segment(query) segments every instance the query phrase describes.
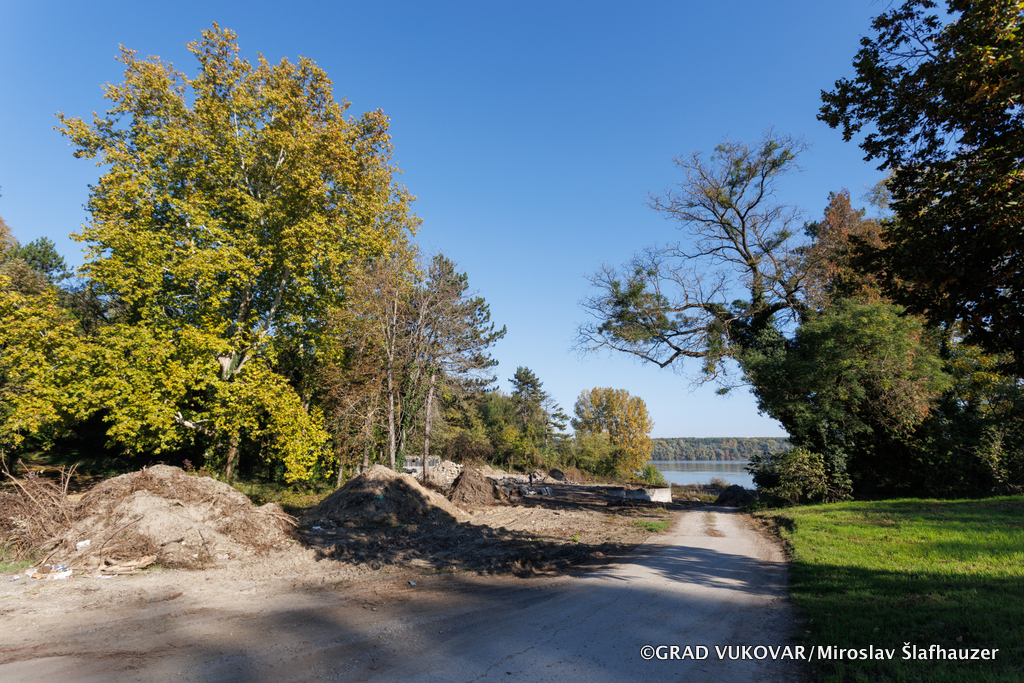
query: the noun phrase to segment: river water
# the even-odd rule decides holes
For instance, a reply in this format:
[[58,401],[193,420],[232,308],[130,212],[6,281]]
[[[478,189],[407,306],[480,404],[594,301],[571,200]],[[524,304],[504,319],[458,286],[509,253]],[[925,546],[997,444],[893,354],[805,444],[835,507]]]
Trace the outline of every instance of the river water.
[[745,461],[650,461],[662,473],[668,483],[680,485],[697,484],[707,484],[714,476],[726,480],[729,484],[737,484],[749,489],[754,489],[752,476],[743,469],[749,463]]

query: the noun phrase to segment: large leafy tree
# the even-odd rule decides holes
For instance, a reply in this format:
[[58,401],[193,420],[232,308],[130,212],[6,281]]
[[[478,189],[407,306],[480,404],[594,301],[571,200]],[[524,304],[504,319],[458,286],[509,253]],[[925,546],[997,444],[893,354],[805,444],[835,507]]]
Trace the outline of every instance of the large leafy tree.
[[198,436],[219,447],[228,476],[237,466],[242,439],[261,440],[286,463],[288,479],[307,477],[321,456],[326,436],[313,398],[315,361],[332,311],[343,301],[350,262],[388,253],[417,223],[408,211],[409,195],[394,182],[387,119],[379,110],[356,118],[345,116],[346,103],[335,101],[327,74],[308,58],[272,64],[261,56],[255,64],[240,57],[235,34],[216,25],[187,47],[200,63],[197,76],[190,77],[157,58],[142,59],[124,48],[125,82],[106,87],[110,110],[89,122],[60,114],[61,129],[77,147],[76,156],[94,159],[107,170],[90,192],[91,220],[76,237],[90,246],[84,271],[119,314],[116,323],[103,329],[100,347],[117,356],[98,361],[97,408],[107,409],[114,437],[134,449],[159,450]]
[[581,393],[574,406],[574,416],[571,422],[578,437],[588,435],[604,435],[614,449],[610,461],[603,464],[604,469],[610,473],[627,474],[642,469],[649,458],[652,448],[650,433],[654,424],[648,413],[645,402],[640,397],[632,396],[625,390],[609,388],[596,388]]
[[19,444],[26,436],[44,425],[55,422],[73,412],[74,402],[67,387],[75,385],[84,346],[77,335],[75,320],[59,303],[56,291],[51,287],[36,293],[26,293],[14,285],[10,277],[0,268],[0,453]]
[[1020,180],[1024,156],[1024,35],[1021,28],[1024,11],[1019,0],[907,0],[873,20],[874,36],[862,39],[862,47],[854,59],[856,77],[837,81],[834,89],[824,93],[819,118],[842,131],[846,140],[863,133],[860,145],[868,158],[893,171],[888,184],[895,216],[882,235],[886,245],[874,257],[898,301],[942,324],[958,321],[974,339],[994,351],[1014,354],[1017,374],[1024,372],[1024,185]]
[[876,483],[879,472],[869,471],[869,462],[888,459],[893,472],[897,470],[894,459],[902,449],[890,447],[909,437],[928,416],[932,406],[950,383],[937,352],[920,319],[905,315],[901,307],[886,302],[864,302],[841,299],[820,313],[812,314],[785,345],[750,351],[743,355],[743,365],[762,411],[781,422],[794,444],[823,455],[830,472],[841,477],[848,469]]

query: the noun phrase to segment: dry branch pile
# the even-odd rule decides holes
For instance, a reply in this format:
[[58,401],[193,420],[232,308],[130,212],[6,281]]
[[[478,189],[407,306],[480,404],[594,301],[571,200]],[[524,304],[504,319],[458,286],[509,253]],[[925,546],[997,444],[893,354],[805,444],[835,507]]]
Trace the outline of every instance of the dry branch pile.
[[3,475],[15,484],[12,491],[0,491],[0,560],[12,561],[28,558],[38,549],[55,542],[71,525],[74,505],[68,500],[67,491],[73,469],[61,472],[61,480],[57,482],[41,477],[35,471],[17,479],[4,468]]

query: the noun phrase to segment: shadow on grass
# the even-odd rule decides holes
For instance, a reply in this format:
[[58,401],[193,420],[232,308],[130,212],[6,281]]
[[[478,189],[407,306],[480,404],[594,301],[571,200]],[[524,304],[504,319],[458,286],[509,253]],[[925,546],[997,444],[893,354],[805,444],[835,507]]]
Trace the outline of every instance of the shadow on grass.
[[[889,571],[795,561],[792,566],[791,596],[809,621],[807,628],[815,645],[849,648],[896,648],[894,661],[820,662],[821,679],[839,681],[855,680],[888,681],[906,680],[947,681],[1016,681],[1024,679],[1024,577],[985,572],[971,574],[912,571]],[[928,649],[932,644],[944,649],[1000,649],[995,661],[904,660],[903,646]]]
[[[823,662],[818,668],[825,681],[1019,681],[1024,677],[1024,497],[1016,496],[974,500],[894,500],[845,503],[788,510],[771,518],[783,525],[793,549],[791,595],[808,619],[807,628],[815,644],[824,646],[897,648],[895,661]],[[1000,649],[995,661],[935,659],[902,660],[904,644],[914,648],[971,649]]]

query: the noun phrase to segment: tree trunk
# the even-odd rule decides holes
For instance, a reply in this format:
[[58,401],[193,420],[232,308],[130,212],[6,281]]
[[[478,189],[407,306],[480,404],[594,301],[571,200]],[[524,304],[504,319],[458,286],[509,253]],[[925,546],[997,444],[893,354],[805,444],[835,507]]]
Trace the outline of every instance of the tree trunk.
[[370,438],[371,434],[374,414],[375,414],[376,406],[368,411],[364,425],[364,448],[362,466],[362,471],[365,472],[369,467]]
[[431,372],[428,388],[426,410],[424,443],[423,456],[423,483],[429,482],[429,451],[431,432],[432,404],[432,400],[434,389],[434,384],[435,374]]
[[392,470],[396,470],[396,435],[395,412],[395,396],[393,374],[393,369],[390,360],[387,369],[388,397],[388,431],[390,462],[390,466]]
[[232,435],[229,442],[226,461],[225,472],[225,477],[227,481],[232,481],[237,467],[239,439],[237,435]]

